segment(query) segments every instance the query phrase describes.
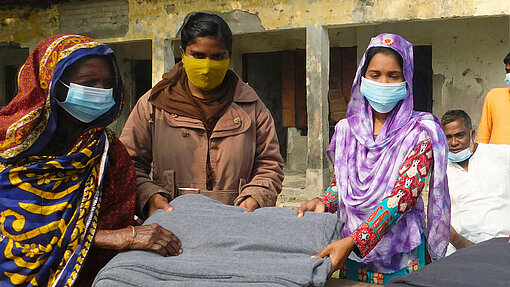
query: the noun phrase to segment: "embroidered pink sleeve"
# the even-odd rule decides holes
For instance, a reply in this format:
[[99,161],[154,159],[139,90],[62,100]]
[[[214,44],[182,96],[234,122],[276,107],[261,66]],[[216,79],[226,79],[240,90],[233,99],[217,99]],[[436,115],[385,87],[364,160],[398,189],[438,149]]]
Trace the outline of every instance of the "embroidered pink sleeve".
[[327,208],[327,211],[331,213],[335,213],[337,211],[338,207],[338,190],[336,184],[336,180],[334,176],[331,185],[318,197],[321,201],[325,203]]
[[379,241],[388,231],[391,226],[400,219],[403,214],[415,206],[423,188],[432,163],[432,144],[430,139],[419,142],[403,163],[391,194],[383,199],[374,212],[371,213],[368,217],[350,236],[354,241],[358,248],[359,256],[364,257],[376,246]]

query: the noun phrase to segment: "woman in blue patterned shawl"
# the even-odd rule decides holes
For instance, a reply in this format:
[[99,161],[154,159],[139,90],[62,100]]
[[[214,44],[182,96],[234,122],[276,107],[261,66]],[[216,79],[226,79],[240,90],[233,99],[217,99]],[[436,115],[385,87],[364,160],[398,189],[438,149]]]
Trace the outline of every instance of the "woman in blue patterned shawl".
[[136,196],[136,178],[134,168],[128,153],[120,142],[107,132],[105,127],[119,115],[122,103],[122,86],[119,72],[113,52],[109,47],[87,37],[76,35],[56,35],[41,42],[34,50],[20,70],[18,78],[19,91],[10,104],[0,111],[0,233],[0,278],[2,286],[68,286],[77,285],[90,286],[95,275],[120,249],[143,249],[154,250],[165,256],[178,254],[180,250],[178,239],[172,234],[158,225],[144,226],[134,226],[134,212]]

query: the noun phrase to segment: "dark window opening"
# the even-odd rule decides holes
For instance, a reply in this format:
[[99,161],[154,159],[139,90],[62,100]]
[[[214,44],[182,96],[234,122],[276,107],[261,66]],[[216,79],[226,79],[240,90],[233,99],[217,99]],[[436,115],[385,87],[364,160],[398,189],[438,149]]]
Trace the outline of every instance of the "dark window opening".
[[5,104],[7,104],[14,98],[17,93],[18,88],[17,83],[18,69],[19,71],[20,66],[16,65],[6,65],[8,66],[4,66],[4,70],[5,96]]
[[283,65],[284,59],[284,52],[276,52],[272,53],[248,54],[243,55],[243,74],[244,78],[257,93],[266,106],[271,111],[279,141],[280,148],[280,152],[283,158],[286,159],[287,149],[287,130],[283,120],[283,114],[285,110],[283,105],[282,94],[283,87],[282,82],[284,69]]
[[330,62],[329,85],[328,99],[329,101],[329,138],[330,140],[334,133],[334,128],[337,122],[346,117],[348,103],[350,99],[350,93],[357,69],[357,47],[332,47],[330,50]]
[[432,112],[433,100],[433,86],[432,79],[433,81],[432,60],[432,46],[414,46],[413,52],[414,54],[414,64],[413,87],[414,110],[421,111]]
[[135,102],[152,87],[151,79],[152,77],[152,64],[151,60],[135,60],[133,64],[134,65],[135,91]]

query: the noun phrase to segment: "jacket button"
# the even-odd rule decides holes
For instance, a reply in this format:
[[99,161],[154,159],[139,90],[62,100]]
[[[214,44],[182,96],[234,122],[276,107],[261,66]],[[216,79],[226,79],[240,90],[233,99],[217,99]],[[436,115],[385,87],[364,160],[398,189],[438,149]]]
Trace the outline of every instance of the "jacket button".
[[241,121],[242,120],[238,117],[235,117],[237,118],[233,118],[235,119],[233,120],[235,124],[239,124]]
[[215,142],[211,142],[210,145],[210,149],[216,149],[217,146]]
[[188,137],[190,134],[188,130],[183,129],[182,132],[182,136],[184,137]]

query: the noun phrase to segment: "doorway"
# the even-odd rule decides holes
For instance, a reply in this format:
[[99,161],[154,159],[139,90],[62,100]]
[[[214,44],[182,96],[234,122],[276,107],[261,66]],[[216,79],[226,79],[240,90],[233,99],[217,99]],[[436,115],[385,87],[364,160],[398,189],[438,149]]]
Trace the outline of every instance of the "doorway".
[[413,90],[414,110],[419,111],[432,112],[433,101],[432,86],[433,73],[432,68],[432,46],[414,46],[413,50],[414,56],[414,63]]
[[280,147],[280,152],[285,161],[286,157],[287,145],[286,141],[287,137],[287,131],[283,124],[282,108],[282,76],[283,52],[274,52],[272,53],[265,53],[247,54],[243,55],[243,80],[247,82],[256,92],[266,106],[270,111],[274,120]]
[[17,44],[11,43],[5,44],[0,42],[0,108],[6,105],[14,98],[17,93],[18,88],[17,83],[18,72],[21,67],[26,60],[29,55],[29,48],[22,48]]

